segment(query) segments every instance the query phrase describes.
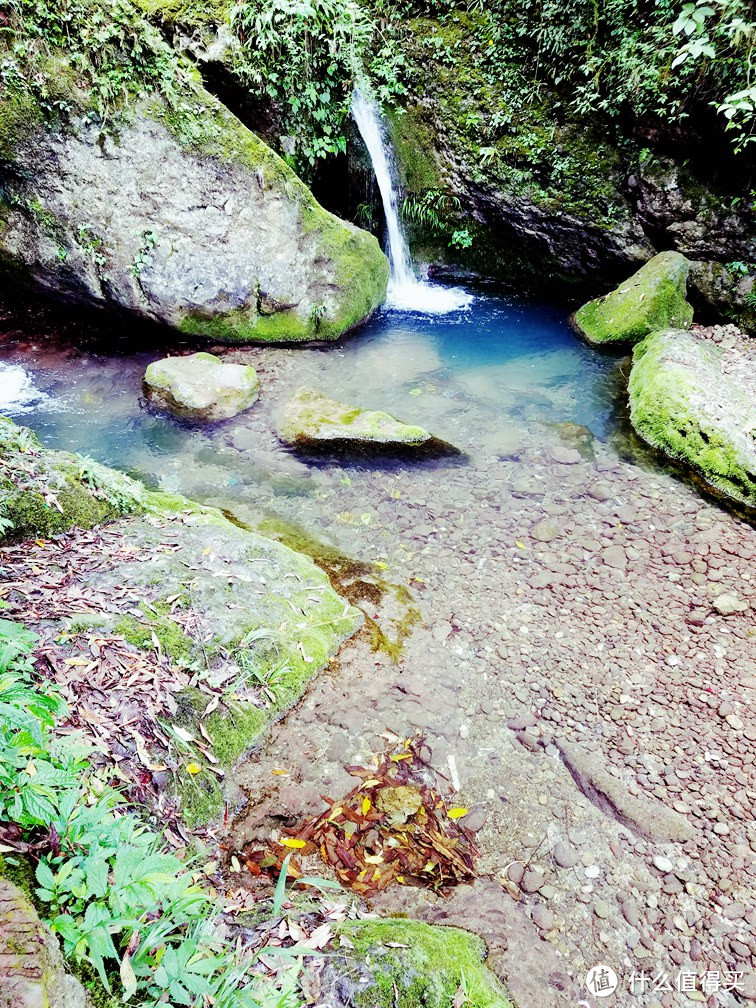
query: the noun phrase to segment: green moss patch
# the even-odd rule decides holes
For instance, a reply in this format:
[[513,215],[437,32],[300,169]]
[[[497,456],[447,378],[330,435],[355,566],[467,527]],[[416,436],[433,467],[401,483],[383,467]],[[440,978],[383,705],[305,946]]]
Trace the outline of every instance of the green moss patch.
[[457,928],[431,925],[415,921],[388,918],[350,922],[340,926],[339,934],[353,944],[350,960],[358,977],[354,982],[354,1004],[359,1008],[449,1008],[455,1002],[472,1008],[511,1008],[511,1003],[502,984],[484,964],[486,948],[482,938]]
[[631,277],[612,292],[581,307],[574,316],[575,326],[584,338],[593,344],[618,343],[636,343],[657,330],[668,328],[688,329],[693,320],[693,310],[686,300],[686,285],[690,264],[680,253],[668,251],[656,255]]
[[684,331],[664,330],[653,334],[635,348],[628,387],[631,421],[638,434],[650,444],[672,458],[688,465],[712,487],[730,497],[751,507],[756,506],[756,409],[753,398],[727,377],[722,368],[722,351]]

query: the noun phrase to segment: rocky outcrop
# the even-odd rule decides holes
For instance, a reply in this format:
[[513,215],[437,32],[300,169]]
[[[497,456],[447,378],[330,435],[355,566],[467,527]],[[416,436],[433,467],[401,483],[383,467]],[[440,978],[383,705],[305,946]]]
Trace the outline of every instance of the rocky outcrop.
[[[0,203],[0,266],[7,274],[69,300],[123,310],[185,332],[225,342],[289,342],[340,337],[368,316],[385,298],[388,264],[374,237],[326,212],[285,162],[196,83],[172,105],[156,94],[143,100],[107,134],[85,117],[60,128],[46,125],[22,105],[13,113],[24,126],[6,134]],[[1,100],[0,122],[12,118],[9,99]]]
[[[342,642],[358,630],[363,616],[335,592],[326,574],[308,557],[255,532],[238,527],[213,508],[201,507],[181,496],[150,492],[140,483],[89,460],[63,452],[47,452],[30,432],[4,420],[0,426],[0,544],[91,526],[106,520],[110,551],[105,562],[78,571],[80,597],[89,599],[85,619],[101,633],[115,633],[144,651],[157,647],[177,665],[202,668],[201,675],[229,684],[221,703],[208,710],[208,695],[193,687],[182,691],[174,715],[186,729],[196,732],[200,721],[215,764],[230,768],[302,694],[311,678],[333,658]],[[207,772],[192,778],[184,773],[180,796],[184,820],[193,825],[210,820],[222,809],[223,797],[217,774]],[[182,600],[190,630],[166,614],[165,599]],[[137,600],[127,611],[104,602],[99,613],[95,600],[121,599],[125,591]],[[60,630],[71,630],[76,621],[61,617]],[[251,681],[266,683],[264,695],[249,687]],[[98,556],[103,557],[108,546],[100,544]]]
[[685,257],[676,252],[664,252],[657,255],[614,291],[582,306],[573,317],[574,325],[587,341],[594,344],[619,343],[636,343],[657,330],[667,328],[688,328],[693,320],[693,310],[686,300],[686,283],[690,265]]
[[56,940],[40,919],[30,901],[19,888],[0,876],[0,1008],[91,1008],[91,1002],[80,982],[66,971],[62,955]]
[[181,419],[210,422],[228,419],[251,407],[258,400],[259,382],[256,372],[252,366],[223,362],[218,356],[201,352],[183,357],[170,357],[154,362],[147,367],[144,379],[145,396],[154,407],[170,412]]
[[313,390],[303,388],[298,390],[280,411],[277,422],[277,431],[282,441],[300,450],[410,451],[424,453],[457,453],[457,449],[436,438],[422,427],[405,423],[385,412],[369,410],[333,400]]
[[653,334],[635,348],[629,383],[630,416],[633,426],[644,440],[670,457],[688,466],[712,487],[729,497],[752,507],[756,506],[756,385],[754,381],[753,351],[738,352],[737,347],[726,350],[683,330],[664,330]]

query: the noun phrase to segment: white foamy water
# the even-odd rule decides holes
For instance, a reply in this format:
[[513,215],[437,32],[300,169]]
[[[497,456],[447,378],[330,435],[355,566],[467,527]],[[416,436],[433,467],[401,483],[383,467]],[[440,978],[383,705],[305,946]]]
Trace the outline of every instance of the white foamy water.
[[408,246],[401,225],[398,209],[398,201],[385,129],[376,103],[357,88],[352,99],[352,114],[369,153],[382,199],[387,225],[391,272],[387,300],[388,306],[401,310],[435,314],[442,314],[463,309],[475,299],[469,294],[461,290],[419,281],[414,272]]
[[30,377],[22,367],[0,362],[0,413],[9,413],[16,415],[26,412],[43,400],[47,398],[46,394],[36,389]]

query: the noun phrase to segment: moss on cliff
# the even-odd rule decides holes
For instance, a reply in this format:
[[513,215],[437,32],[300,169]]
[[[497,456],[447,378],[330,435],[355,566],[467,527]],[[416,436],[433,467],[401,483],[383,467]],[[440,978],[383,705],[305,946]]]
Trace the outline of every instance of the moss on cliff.
[[355,964],[359,977],[355,984],[354,1003],[359,1008],[448,1008],[461,997],[461,1003],[472,1008],[510,1008],[511,1003],[502,985],[483,962],[486,951],[485,943],[477,936],[457,928],[431,925],[411,920],[384,918],[349,922],[340,926],[339,935],[348,939],[353,946],[348,959]]

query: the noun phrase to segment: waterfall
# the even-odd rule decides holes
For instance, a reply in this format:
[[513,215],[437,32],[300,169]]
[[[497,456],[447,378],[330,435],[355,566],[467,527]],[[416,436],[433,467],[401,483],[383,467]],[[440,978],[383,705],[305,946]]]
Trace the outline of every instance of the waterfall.
[[391,271],[387,302],[393,308],[430,313],[445,313],[466,307],[473,299],[467,292],[419,281],[414,273],[410,254],[399,216],[397,190],[386,132],[378,107],[361,89],[356,88],[352,102],[352,114],[369,154],[382,199],[386,219]]

